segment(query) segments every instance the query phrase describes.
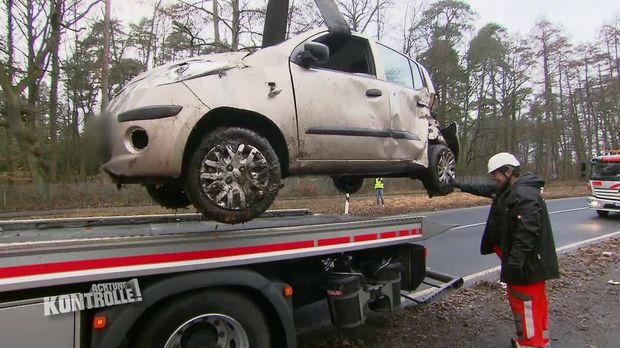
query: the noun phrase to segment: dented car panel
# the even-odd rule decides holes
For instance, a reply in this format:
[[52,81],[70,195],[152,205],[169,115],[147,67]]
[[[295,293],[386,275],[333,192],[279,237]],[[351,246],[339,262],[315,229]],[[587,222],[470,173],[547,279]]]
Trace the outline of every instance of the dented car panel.
[[[430,141],[445,143],[439,134],[438,123],[431,117],[430,106],[435,92],[427,72],[423,68],[420,73],[424,85],[406,86],[394,82],[390,65],[383,54],[386,48],[355,32],[345,41],[323,29],[317,29],[254,53],[237,52],[196,57],[158,67],[136,77],[112,101],[104,114],[108,137],[109,160],[102,167],[119,182],[147,182],[164,178],[182,178],[184,161],[191,149],[187,140],[202,128],[198,126],[220,118],[211,117],[223,109],[227,112],[244,111],[243,117],[259,116],[274,124],[283,137],[287,153],[279,158],[288,158],[287,175],[315,174],[372,176],[379,174],[384,175],[420,177],[419,172],[429,166],[428,149]],[[308,41],[330,44],[330,62],[306,66],[297,59]],[[160,107],[158,117],[139,116],[139,110],[146,107]],[[408,64],[417,65],[412,60],[398,53]],[[181,108],[177,115],[166,114]],[[271,134],[262,134],[271,142]],[[219,126],[215,123],[209,130]],[[207,135],[198,134],[199,139]]]
[[[184,147],[193,124],[191,120],[207,112],[208,108],[197,99],[185,85],[178,83],[155,86],[150,85],[148,79],[143,79],[136,82],[115,98],[110,104],[106,111],[105,125],[108,138],[107,141],[112,158],[104,164],[104,170],[113,176],[126,178],[137,177],[178,177],[181,173],[181,168]],[[158,119],[150,119],[120,122],[117,117],[128,111],[137,110],[145,106],[162,105],[176,105],[183,108],[174,116]],[[131,140],[138,132],[145,132],[147,144],[143,149],[135,147]]]

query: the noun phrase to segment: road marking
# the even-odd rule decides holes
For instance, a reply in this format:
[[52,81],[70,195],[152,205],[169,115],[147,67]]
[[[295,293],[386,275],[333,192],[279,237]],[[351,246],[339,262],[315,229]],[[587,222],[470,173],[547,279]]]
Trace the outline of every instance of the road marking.
[[549,216],[550,215],[567,212],[577,211],[581,210],[585,210],[590,209],[587,207],[579,207],[581,208],[577,208],[561,210],[557,211],[549,212]]
[[615,236],[620,235],[620,231],[615,231],[617,232],[613,232],[601,236],[595,237],[585,240],[567,245],[561,247],[556,249],[558,253],[565,253],[572,250],[577,248],[585,244],[588,244],[596,242],[600,240],[602,240],[615,237]]
[[[469,288],[481,281],[498,281],[501,266],[497,266],[463,277],[464,283],[462,288]],[[615,237],[620,235],[620,231],[616,231],[604,235],[577,242],[557,248],[555,249],[559,254],[563,254],[585,245],[587,245],[598,241]],[[431,293],[436,289],[432,287],[412,293],[409,295],[418,299]]]
[[[576,208],[561,210],[557,211],[549,212],[549,215],[568,212],[583,210],[586,210],[590,208],[586,207],[582,207],[580,208]],[[477,223],[459,226],[451,229],[452,230],[462,229],[472,227],[484,225],[487,223],[485,222],[481,222]]]

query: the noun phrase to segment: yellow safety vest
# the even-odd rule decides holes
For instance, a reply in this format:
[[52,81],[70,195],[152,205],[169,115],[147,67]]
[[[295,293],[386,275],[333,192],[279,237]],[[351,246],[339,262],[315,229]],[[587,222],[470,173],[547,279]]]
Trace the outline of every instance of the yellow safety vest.
[[376,178],[375,181],[374,185],[374,189],[384,189],[384,183],[383,178]]

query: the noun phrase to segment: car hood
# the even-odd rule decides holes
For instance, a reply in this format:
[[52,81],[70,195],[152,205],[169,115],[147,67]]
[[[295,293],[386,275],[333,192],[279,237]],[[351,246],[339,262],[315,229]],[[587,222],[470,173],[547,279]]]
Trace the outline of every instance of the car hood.
[[241,66],[244,57],[248,56],[248,52],[228,52],[226,53],[222,53],[198,56],[176,61],[159,66],[142,73],[137,76],[130,81],[127,86],[133,85],[140,81],[146,82],[151,79],[155,78],[159,81],[159,77],[163,76],[176,67],[180,67],[187,64],[211,62],[216,64],[200,64],[199,71],[194,71],[192,75],[204,75]]

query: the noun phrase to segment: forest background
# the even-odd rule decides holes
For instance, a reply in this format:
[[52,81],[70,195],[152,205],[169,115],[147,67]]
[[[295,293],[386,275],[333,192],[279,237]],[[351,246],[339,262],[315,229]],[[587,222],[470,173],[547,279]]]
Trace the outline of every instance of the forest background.
[[[100,197],[84,200],[86,205],[144,204],[144,194],[131,189],[122,202],[105,201],[113,185],[100,174],[98,161],[89,143],[90,124],[112,96],[137,74],[166,62],[208,53],[259,49],[266,5],[266,0],[135,0],[143,13],[140,18],[129,16],[110,16],[109,6],[123,6],[122,2],[106,0],[1,0],[0,11],[0,210],[50,206],[71,206],[83,196]],[[486,23],[475,30],[476,10],[466,2],[450,0],[426,2],[418,0],[336,0],[352,30],[364,33],[418,60],[429,70],[441,100],[438,112],[444,125],[455,120],[460,130],[461,155],[457,167],[460,176],[477,177],[483,174],[489,156],[500,151],[513,151],[522,161],[524,167],[552,181],[578,180],[582,173],[582,163],[588,163],[593,156],[620,147],[620,12],[612,13],[591,41],[575,44],[559,24],[541,17],[527,33],[511,32],[499,23]],[[287,33],[291,36],[323,24],[312,0],[291,0]],[[286,193],[299,196],[328,195],[326,178],[295,178],[288,181]],[[392,188],[415,189],[417,184],[394,180]]]

